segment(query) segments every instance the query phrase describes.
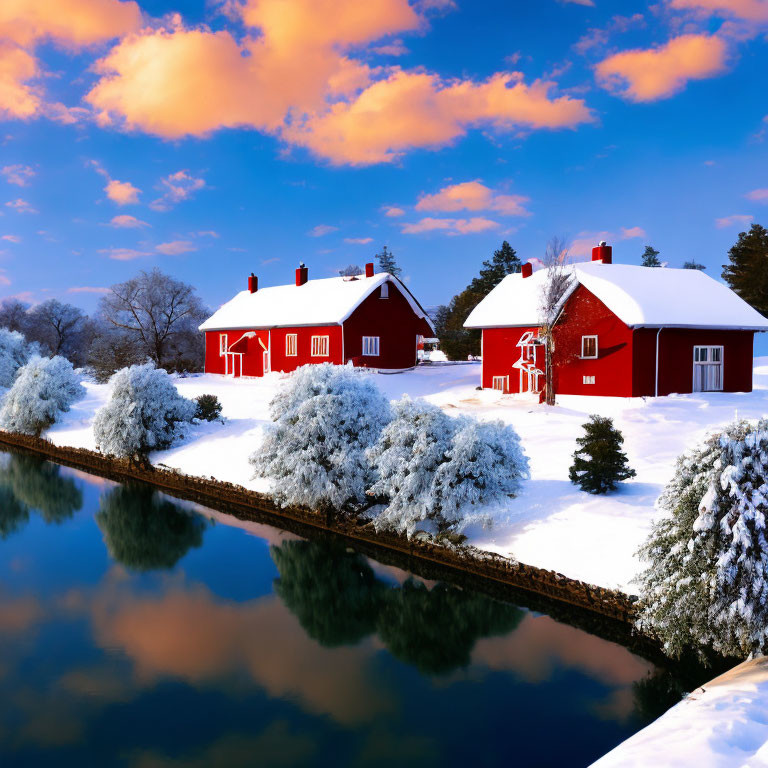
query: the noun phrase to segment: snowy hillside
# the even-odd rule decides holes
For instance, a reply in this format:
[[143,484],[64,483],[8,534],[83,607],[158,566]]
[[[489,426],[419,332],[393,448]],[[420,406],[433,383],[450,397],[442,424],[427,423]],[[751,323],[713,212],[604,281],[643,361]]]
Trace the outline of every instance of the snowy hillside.
[[[755,392],[748,394],[702,394],[666,397],[655,400],[561,396],[555,409],[491,391],[478,391],[480,363],[426,366],[398,375],[373,375],[378,386],[392,399],[407,394],[428,399],[452,415],[468,413],[482,419],[500,419],[516,428],[531,462],[531,478],[521,496],[495,517],[494,528],[468,530],[472,543],[537,566],[558,570],[570,577],[612,588],[634,591],[631,581],[641,567],[634,554],[647,534],[654,515],[654,503],[673,468],[675,458],[710,430],[736,418],[756,418],[768,413],[768,358],[757,358],[755,372]],[[189,398],[212,392],[222,401],[226,425],[215,423],[192,427],[186,440],[172,449],[154,454],[152,460],[191,474],[210,476],[268,492],[266,481],[252,481],[248,458],[262,440],[264,426],[269,422],[268,404],[283,376],[275,373],[261,379],[227,379],[217,376],[198,375],[175,380],[181,393]],[[568,481],[568,468],[581,426],[591,413],[612,416],[625,437],[626,452],[637,477],[609,496],[591,496],[578,490]],[[47,434],[56,444],[95,448],[92,425],[95,410],[107,400],[108,386],[87,384],[88,396]]]

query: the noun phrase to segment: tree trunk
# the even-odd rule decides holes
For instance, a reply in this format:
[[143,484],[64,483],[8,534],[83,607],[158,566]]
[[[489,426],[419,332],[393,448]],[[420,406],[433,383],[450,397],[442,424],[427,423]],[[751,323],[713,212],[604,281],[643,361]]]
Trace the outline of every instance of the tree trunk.
[[546,338],[545,353],[545,401],[547,405],[554,406],[556,402],[556,394],[554,390],[554,381],[552,361],[553,357],[552,352],[552,342],[551,335],[547,334]]

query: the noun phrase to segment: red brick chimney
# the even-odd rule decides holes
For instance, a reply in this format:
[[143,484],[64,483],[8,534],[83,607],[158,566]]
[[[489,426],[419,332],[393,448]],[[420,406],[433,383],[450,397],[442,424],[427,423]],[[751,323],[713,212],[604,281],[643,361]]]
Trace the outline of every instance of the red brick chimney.
[[252,294],[258,291],[258,278],[252,272],[248,279],[248,291]]
[[308,280],[308,269],[302,261],[299,266],[296,270],[296,286],[300,286],[305,284]]
[[612,264],[612,247],[607,245],[605,241],[601,241],[598,246],[594,247],[592,250],[592,261],[601,261],[605,264]]
[[524,263],[521,269],[521,273],[523,278],[527,278],[531,276],[533,272],[533,265],[530,263]]
[[365,278],[369,278],[374,276],[374,264],[372,263],[366,263],[365,266]]

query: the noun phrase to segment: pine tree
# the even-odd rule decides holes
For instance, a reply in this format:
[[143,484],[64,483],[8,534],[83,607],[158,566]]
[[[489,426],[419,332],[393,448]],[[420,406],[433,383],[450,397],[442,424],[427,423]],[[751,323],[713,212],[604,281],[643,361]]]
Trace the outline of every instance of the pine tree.
[[380,271],[391,274],[396,277],[399,277],[402,272],[402,270],[397,264],[393,254],[386,245],[384,245],[381,252],[376,255]]
[[690,269],[702,271],[706,270],[705,266],[699,263],[694,260],[690,260],[684,262],[682,266],[683,269]]
[[757,224],[753,224],[748,232],[741,232],[736,243],[729,251],[729,264],[723,266],[722,278],[737,294],[764,316],[768,316],[768,230]]
[[642,256],[642,260],[641,265],[645,267],[661,267],[661,263],[658,257],[660,252],[649,245],[647,245]]
[[507,241],[503,241],[501,247],[495,251],[491,260],[484,261],[478,277],[474,278],[468,287],[471,292],[479,294],[484,298],[506,275],[521,271],[521,263],[516,252]]
[[600,494],[616,489],[618,482],[635,476],[636,472],[628,466],[627,457],[621,449],[623,442],[623,435],[614,427],[612,418],[592,415],[589,422],[583,425],[585,432],[584,436],[577,438],[578,447],[573,456],[573,464],[569,471],[570,481],[591,494]]
[[355,277],[363,274],[363,270],[359,266],[351,264],[339,271],[339,275],[343,277]]

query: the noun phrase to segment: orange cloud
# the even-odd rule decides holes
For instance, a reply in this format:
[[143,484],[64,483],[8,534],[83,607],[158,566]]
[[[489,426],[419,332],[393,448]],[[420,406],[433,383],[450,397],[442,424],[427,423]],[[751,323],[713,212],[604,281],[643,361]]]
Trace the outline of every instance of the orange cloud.
[[131,215],[116,215],[110,221],[110,225],[117,228],[140,228],[150,226],[147,223]]
[[139,203],[138,196],[141,190],[129,182],[124,182],[112,179],[110,179],[104,189],[109,199],[119,205],[134,204]]
[[672,39],[665,45],[647,50],[637,49],[618,53],[600,62],[596,67],[596,77],[601,86],[631,101],[644,102],[667,98],[684,89],[690,80],[706,79],[725,71],[727,49],[726,44],[720,37],[701,34],[686,34]]
[[768,2],[764,0],[671,0],[670,7],[680,10],[694,10],[724,16],[736,17],[747,21],[764,22],[768,21]]
[[453,212],[462,210],[479,211],[492,211],[511,216],[529,216],[530,212],[525,209],[524,204],[528,202],[529,198],[519,195],[507,195],[497,193],[477,180],[447,186],[434,194],[421,196],[415,210],[426,211]]
[[403,224],[402,229],[402,234],[418,234],[435,231],[442,231],[450,235],[459,235],[474,234],[497,228],[499,224],[494,221],[480,217],[473,217],[468,219],[440,218],[427,217],[415,222]]
[[30,54],[6,41],[0,40],[0,118],[27,119],[37,114],[41,106],[41,99],[37,89],[26,83],[40,74],[36,59]]

